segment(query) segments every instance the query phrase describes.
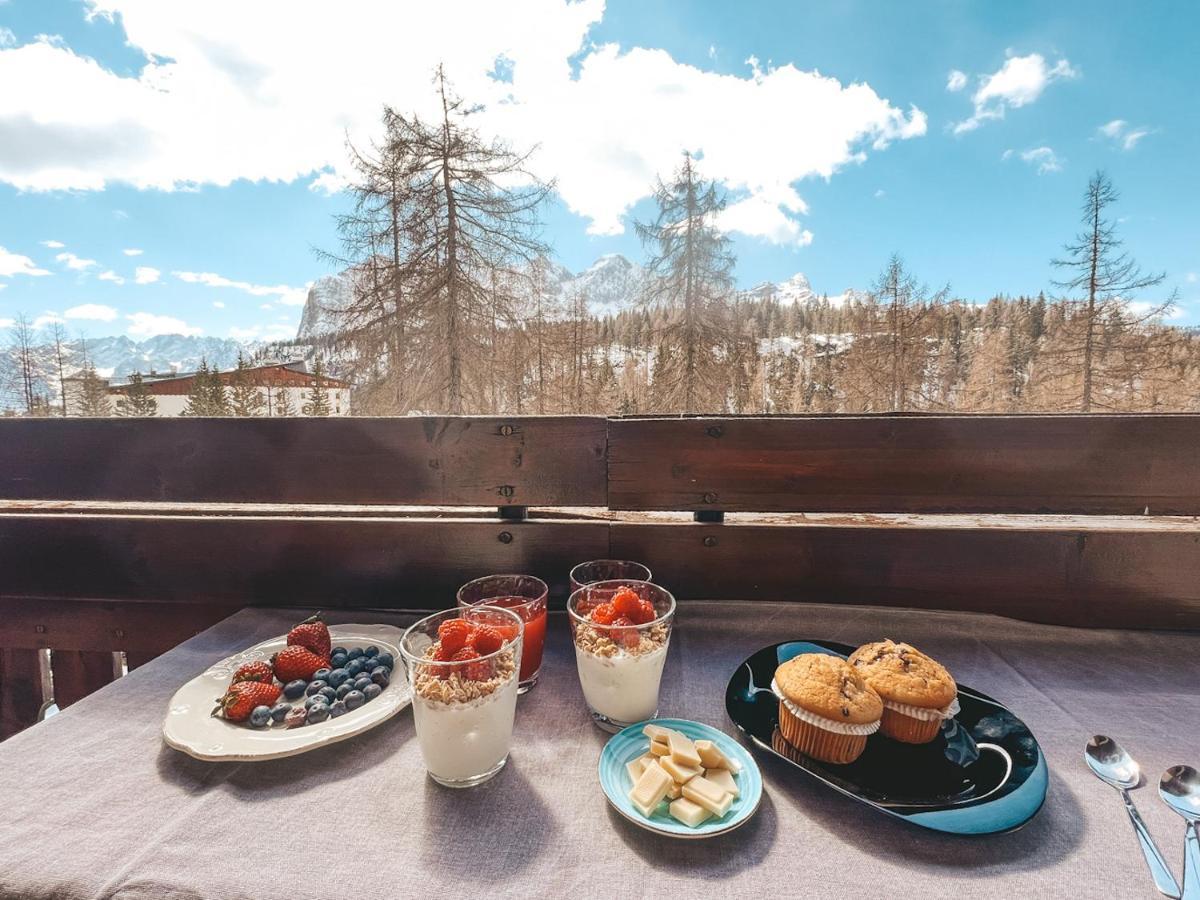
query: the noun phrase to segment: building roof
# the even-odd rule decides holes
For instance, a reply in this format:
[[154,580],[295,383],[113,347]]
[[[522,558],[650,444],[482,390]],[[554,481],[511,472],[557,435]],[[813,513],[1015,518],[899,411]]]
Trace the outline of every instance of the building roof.
[[[269,362],[261,365],[247,367],[246,371],[253,384],[256,380],[255,376],[270,372],[278,374],[298,375],[306,379],[312,378],[312,373],[308,371],[305,360],[294,360],[285,362]],[[183,372],[155,373],[140,373],[144,385],[151,388],[161,385],[168,385],[191,381],[200,373],[196,371]],[[331,388],[349,388],[351,383],[324,374],[321,381]],[[121,392],[131,384],[131,380],[127,379],[121,382],[109,382],[109,392]],[[225,380],[238,370],[229,369],[213,371]]]

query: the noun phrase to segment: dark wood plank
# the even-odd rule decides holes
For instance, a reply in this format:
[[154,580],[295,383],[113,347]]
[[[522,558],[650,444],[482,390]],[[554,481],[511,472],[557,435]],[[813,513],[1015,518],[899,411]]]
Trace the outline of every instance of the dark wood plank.
[[43,648],[111,652],[124,650],[141,658],[153,657],[188,639],[239,610],[245,604],[225,605],[207,603],[202,596],[187,604],[142,602],[104,602],[64,598],[42,599],[0,597],[0,646],[25,649]]
[[64,709],[114,680],[114,661],[112,652],[57,650],[51,650],[51,668],[53,676],[54,701],[60,710]]
[[686,599],[774,600],[925,608],[985,612],[1053,624],[1130,628],[1200,629],[1200,545],[1197,533],[1174,528],[1127,530],[1089,527],[1082,519],[1078,527],[1029,529],[1014,527],[867,527],[816,525],[613,524],[610,550],[616,558],[638,559],[651,567],[657,581]]
[[425,418],[341,418],[219,419],[0,419],[0,498],[134,501],[263,501],[275,503],[358,503],[499,506],[604,506],[606,421],[597,417]]
[[582,560],[605,557],[608,551],[608,525],[602,521],[438,519],[232,517],[178,516],[30,515],[0,514],[0,597],[19,599],[136,600],[217,605],[279,604],[324,607],[369,606],[426,609],[453,607],[457,587],[475,577],[496,572],[524,572],[542,577],[554,586],[552,600],[561,604],[570,567]]
[[43,693],[39,650],[2,648],[0,652],[0,741],[36,723],[44,700]]
[[1042,512],[1183,515],[1200,515],[1200,415],[1015,416],[925,416],[643,419],[611,420],[609,440],[609,506],[616,509],[866,512]]

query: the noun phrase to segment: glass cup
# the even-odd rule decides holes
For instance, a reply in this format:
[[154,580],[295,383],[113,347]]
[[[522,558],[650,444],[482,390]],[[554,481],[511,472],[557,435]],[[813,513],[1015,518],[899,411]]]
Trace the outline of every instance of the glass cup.
[[584,586],[603,581],[620,580],[629,580],[647,582],[652,581],[652,572],[644,565],[637,562],[622,560],[605,560],[588,561],[577,565],[569,573],[570,590],[571,594]]
[[[422,619],[406,630],[399,645],[412,691],[412,705],[418,742],[429,775],[436,783],[455,788],[474,786],[490,779],[506,764],[510,749],[515,713],[524,622],[514,611],[493,607],[481,606],[463,610],[447,610]],[[431,657],[440,626],[449,619],[462,618],[474,625],[487,625],[497,629],[504,641],[500,649],[467,662],[439,661]]]
[[[606,581],[584,586],[572,593],[567,605],[581,686],[595,724],[606,731],[615,732],[635,723],[654,718],[658,712],[658,694],[676,607],[675,598],[662,587],[646,582],[627,579]],[[627,588],[653,606],[655,618],[643,624],[627,625],[599,624],[590,619],[598,608],[609,603],[620,588]]]
[[547,622],[547,603],[548,587],[541,579],[527,575],[490,575],[469,582],[458,589],[457,598],[459,608],[466,609],[483,604],[510,610],[520,616],[524,624],[523,648],[520,669],[518,693],[524,694],[537,683],[542,661]]

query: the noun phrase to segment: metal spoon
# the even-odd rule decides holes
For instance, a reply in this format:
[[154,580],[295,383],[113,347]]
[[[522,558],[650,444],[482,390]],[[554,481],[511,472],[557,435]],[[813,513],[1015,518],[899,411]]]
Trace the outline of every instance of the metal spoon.
[[1200,897],[1200,835],[1197,830],[1200,819],[1200,772],[1189,766],[1181,765],[1168,768],[1161,777],[1159,791],[1161,798],[1175,811],[1187,820],[1185,839],[1185,859],[1183,897],[1187,900],[1195,900]]
[[1150,835],[1128,792],[1140,784],[1140,770],[1135,760],[1112,738],[1102,735],[1094,735],[1085,748],[1085,760],[1095,775],[1108,784],[1119,790],[1124,801],[1125,807],[1140,844],[1144,858],[1159,892],[1170,898],[1180,898],[1180,889],[1165,861]]

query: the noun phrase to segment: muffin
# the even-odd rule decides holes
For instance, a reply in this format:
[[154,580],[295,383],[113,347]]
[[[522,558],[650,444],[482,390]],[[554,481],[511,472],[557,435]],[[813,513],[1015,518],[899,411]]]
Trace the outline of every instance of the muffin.
[[799,655],[777,667],[771,688],[779,699],[779,729],[785,740],[803,754],[828,763],[847,764],[857,759],[865,748],[868,736],[878,730],[883,706],[879,695],[867,685],[861,674],[840,657],[817,653]]
[[882,699],[884,705],[880,729],[882,734],[905,743],[920,744],[932,741],[939,733],[943,720],[953,717],[959,710],[956,682],[942,665],[908,644],[885,640],[860,646],[849,658],[849,663],[859,672]]

